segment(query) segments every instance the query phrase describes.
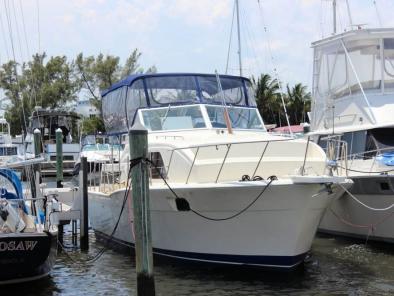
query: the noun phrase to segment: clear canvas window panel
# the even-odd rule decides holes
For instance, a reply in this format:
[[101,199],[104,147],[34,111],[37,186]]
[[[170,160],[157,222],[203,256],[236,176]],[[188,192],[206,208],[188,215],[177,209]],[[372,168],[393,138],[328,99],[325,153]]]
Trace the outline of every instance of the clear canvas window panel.
[[125,86],[108,93],[108,94],[103,97],[102,102],[103,117],[106,128],[107,133],[120,133],[127,132],[126,117],[125,107],[126,101],[126,97],[127,87]]
[[136,81],[128,88],[127,93],[126,109],[127,117],[127,121],[130,129],[133,124],[134,124],[135,118],[136,118],[138,109],[147,107],[147,101],[143,82],[141,79]]
[[[225,99],[226,104],[241,105],[246,105],[246,101],[243,84],[241,79],[236,78],[220,77],[220,81]],[[218,82],[216,77],[202,77],[198,77],[199,85],[201,89],[201,94],[203,102],[208,103],[215,103],[219,104],[223,103],[222,94],[219,89]]]
[[333,98],[338,98],[349,94],[348,79],[349,72],[348,71],[346,55],[344,50],[340,42],[335,43],[321,48],[316,52],[315,70],[318,75],[317,83],[317,91],[319,96],[330,96]]
[[151,106],[167,105],[169,104],[186,103],[186,102],[190,103],[199,102],[199,99],[197,93],[197,88],[194,76],[163,76],[161,77],[150,77],[145,79],[147,87],[147,90],[150,101]]
[[257,106],[256,102],[256,98],[255,97],[256,91],[252,84],[248,81],[245,81],[246,88],[248,97],[248,106],[252,106],[255,107]]
[[[351,67],[350,61],[348,60],[347,67],[349,68],[348,73],[348,83],[351,94],[361,92],[360,84],[364,91],[369,92],[381,89],[381,67],[380,44],[379,39],[372,39],[368,40],[362,39],[364,40],[358,40],[345,42],[346,47],[352,64],[353,64],[354,70]],[[359,82],[357,79],[358,76]]]

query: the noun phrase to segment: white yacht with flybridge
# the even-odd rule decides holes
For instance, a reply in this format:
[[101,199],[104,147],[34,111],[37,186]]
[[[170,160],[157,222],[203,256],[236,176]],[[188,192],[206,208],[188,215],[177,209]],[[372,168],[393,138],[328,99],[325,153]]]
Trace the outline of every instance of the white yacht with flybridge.
[[[318,144],[327,149],[328,153],[337,156],[338,172],[348,176],[354,181],[354,186],[332,204],[325,215],[318,229],[322,232],[389,242],[394,242],[394,135],[394,28],[363,29],[357,28],[313,43],[314,55],[313,94],[311,129],[311,136]],[[326,144],[328,138],[348,146],[339,150],[334,146]],[[347,159],[347,168],[342,163],[343,159]],[[334,5],[334,25],[335,23],[335,0]]]
[[[130,76],[112,86],[102,93],[103,115],[107,134],[118,135],[125,145],[119,164],[102,166],[101,183],[89,183],[89,211],[91,224],[97,236],[104,237],[123,246],[134,247],[134,229],[131,196],[125,195],[129,163],[129,146],[125,140],[128,130],[136,125],[145,127],[148,131],[148,151],[152,164],[150,178],[150,199],[153,254],[170,258],[189,261],[290,269],[302,263],[311,246],[319,222],[329,203],[351,185],[351,181],[326,174],[326,154],[317,144],[305,140],[273,135],[266,132],[262,119],[257,109],[251,83],[248,79],[235,76],[186,73],[172,74],[139,74]],[[105,178],[120,167],[119,178]],[[181,197],[187,206],[182,208],[176,201],[176,197]]]

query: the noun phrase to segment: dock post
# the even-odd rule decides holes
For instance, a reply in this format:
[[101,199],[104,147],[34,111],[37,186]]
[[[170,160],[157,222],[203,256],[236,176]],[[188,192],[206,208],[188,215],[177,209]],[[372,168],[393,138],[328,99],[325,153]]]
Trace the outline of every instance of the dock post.
[[58,226],[58,243],[59,241],[58,248],[58,252],[62,252],[62,248],[64,239],[64,226],[60,221],[60,224]]
[[[150,213],[149,188],[149,180],[148,167],[146,163],[141,162],[132,168],[131,173],[131,179],[133,203],[135,242],[136,269],[137,277],[137,296],[150,296],[155,295],[155,287],[153,271],[153,262],[152,247]],[[131,160],[139,158],[146,158],[148,150],[147,130],[142,127],[138,129],[133,129],[129,131],[129,147]]]
[[81,191],[82,193],[82,213],[80,223],[80,242],[81,250],[86,251],[89,249],[89,245],[88,224],[88,194],[87,179],[88,165],[87,158],[85,157],[81,157],[82,185]]
[[[41,153],[41,133],[39,129],[35,129],[33,132],[34,142],[34,153],[35,157],[39,157]],[[36,172],[39,172],[39,164],[33,164],[33,173],[32,177],[31,188],[32,198],[36,198],[37,197],[37,193],[36,180],[37,175]]]
[[62,131],[60,128],[56,129],[56,174],[57,188],[61,188],[63,187],[62,183],[63,179],[63,135]]
[[34,151],[35,157],[38,157],[40,155],[42,151],[41,134],[40,130],[36,128],[33,132],[34,136]]

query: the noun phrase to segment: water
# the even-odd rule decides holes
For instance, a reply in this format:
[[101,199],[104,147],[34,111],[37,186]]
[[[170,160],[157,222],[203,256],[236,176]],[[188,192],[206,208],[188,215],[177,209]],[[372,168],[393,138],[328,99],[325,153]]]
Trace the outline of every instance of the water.
[[[156,295],[192,295],[196,296],[209,295],[223,296],[232,295],[379,295],[394,295],[394,247],[387,245],[365,244],[353,241],[323,237],[317,237],[314,242],[311,255],[303,267],[291,273],[263,272],[258,270],[236,269],[228,269],[220,267],[193,267],[165,262],[156,262],[155,267]],[[132,256],[108,250],[99,261],[89,264],[75,264],[65,253],[59,254],[56,265],[48,278],[39,281],[16,286],[1,287],[1,295],[131,295],[135,295],[136,280],[134,260]],[[88,255],[77,251],[73,252],[71,256],[74,260],[79,261],[95,254],[102,247],[91,234],[91,248]]]

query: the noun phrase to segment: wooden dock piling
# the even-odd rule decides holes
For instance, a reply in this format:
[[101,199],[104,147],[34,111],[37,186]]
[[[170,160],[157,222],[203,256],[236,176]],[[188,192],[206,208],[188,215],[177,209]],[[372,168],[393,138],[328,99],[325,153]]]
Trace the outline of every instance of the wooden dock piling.
[[[151,227],[150,216],[149,193],[149,180],[148,167],[146,163],[142,162],[133,167],[131,171],[132,193],[134,220],[135,242],[136,269],[137,277],[137,296],[151,296],[155,295],[155,287],[153,271],[153,259],[152,250]],[[148,153],[147,129],[134,129],[129,131],[130,159],[146,158]]]
[[81,188],[82,198],[82,213],[80,223],[80,244],[81,250],[86,251],[89,249],[89,245],[88,224],[88,194],[87,179],[88,165],[87,158],[85,157],[81,157],[81,164],[82,180],[82,184],[79,185],[83,188]]
[[57,188],[61,188],[63,187],[62,183],[63,179],[63,135],[62,131],[59,127],[56,131],[56,174]]

